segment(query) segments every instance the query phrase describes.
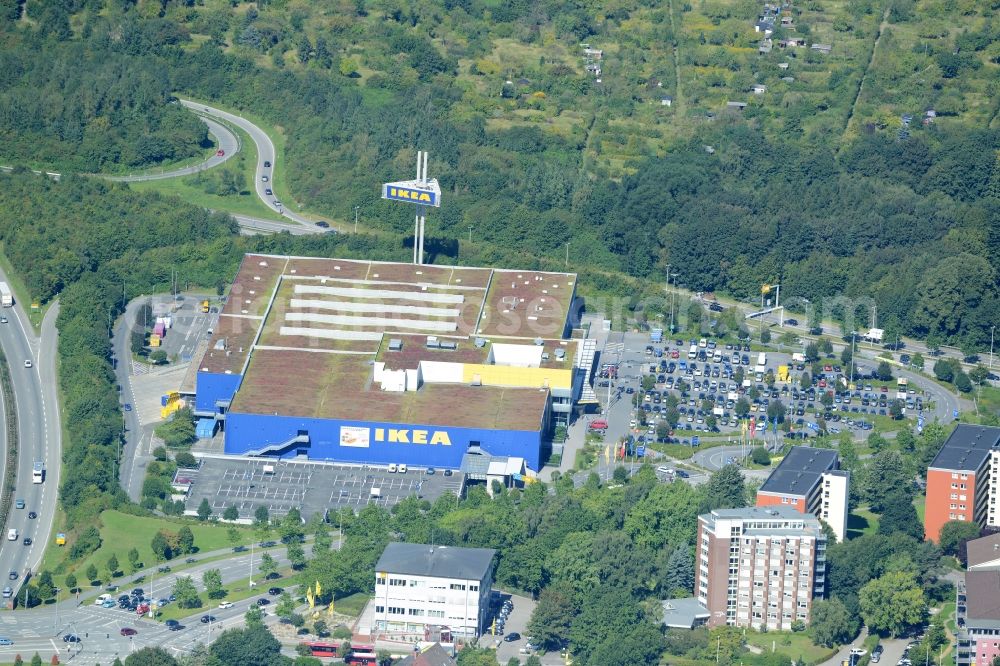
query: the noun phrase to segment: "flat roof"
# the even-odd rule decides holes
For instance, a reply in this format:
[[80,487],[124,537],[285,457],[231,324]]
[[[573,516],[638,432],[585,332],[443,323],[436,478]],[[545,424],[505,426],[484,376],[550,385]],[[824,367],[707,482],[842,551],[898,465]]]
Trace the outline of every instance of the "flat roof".
[[967,551],[967,568],[972,569],[990,563],[996,563],[997,568],[1000,568],[1000,532],[972,540],[969,540],[966,545]]
[[765,507],[749,507],[730,509],[717,509],[707,514],[703,514],[698,517],[714,530],[717,520],[733,520],[773,522],[786,521],[795,521],[803,524],[803,530],[778,527],[754,528],[747,528],[743,533],[748,535],[771,534],[787,534],[792,535],[805,533],[814,534],[822,534],[822,530],[818,519],[809,514],[804,514],[789,506],[774,505]]
[[384,392],[372,381],[373,369],[371,356],[323,352],[257,349],[252,356],[245,378],[229,409],[236,413],[270,414],[314,418],[508,430],[538,430],[549,397],[546,389],[500,387],[425,383],[418,391]]
[[495,549],[461,547],[393,542],[387,545],[375,567],[376,572],[470,580],[482,580],[490,570],[496,553]]
[[219,318],[198,367],[199,371],[217,373],[240,374],[250,353],[260,323],[259,319],[231,316],[223,314]]
[[1000,621],[1000,570],[986,570],[984,571],[970,571],[965,574],[967,602],[967,609],[966,614],[967,624],[972,624],[976,620],[983,620]]
[[536,271],[494,270],[483,314],[476,332],[481,335],[515,337],[558,337],[562,335],[575,292],[576,275],[571,273],[549,273]]
[[802,446],[794,446],[773,471],[758,492],[777,495],[807,495],[820,481],[822,473],[835,469],[838,463],[838,455],[836,451]]
[[662,622],[665,626],[673,628],[684,628],[691,629],[701,620],[707,620],[712,613],[694,597],[665,600],[661,602],[662,616]]
[[[373,360],[384,361],[388,369],[413,369],[422,360],[446,360],[469,364],[486,362],[492,343],[542,344],[541,367],[572,368],[578,342],[562,340],[575,291],[576,274],[305,257],[246,254],[198,367],[198,371],[245,375],[230,408],[233,412],[466,427],[529,430],[539,428],[547,401],[547,390],[425,382],[417,391],[388,392],[373,383]],[[455,350],[430,349],[426,344],[428,335],[455,342]],[[389,339],[399,339],[404,343],[400,351],[388,351]],[[556,358],[556,349],[563,349],[563,358]]]
[[989,456],[991,450],[1000,448],[1000,427],[965,424],[958,424],[944,444],[929,467],[933,469],[953,470],[968,472],[975,472],[980,468]]

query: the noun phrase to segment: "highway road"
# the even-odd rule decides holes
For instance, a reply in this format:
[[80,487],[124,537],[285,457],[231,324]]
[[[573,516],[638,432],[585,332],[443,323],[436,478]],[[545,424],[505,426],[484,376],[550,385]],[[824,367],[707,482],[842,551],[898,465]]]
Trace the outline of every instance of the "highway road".
[[[0,311],[9,323],[0,324],[0,343],[8,360],[12,379],[18,422],[19,451],[14,499],[24,499],[25,509],[11,508],[4,530],[0,558],[0,571],[5,584],[16,588],[26,571],[37,569],[50,538],[57,502],[61,456],[61,448],[55,367],[56,361],[56,334],[55,323],[59,308],[57,301],[47,312],[39,337],[35,335],[21,304]],[[45,481],[40,484],[31,483],[34,460],[43,460],[46,472]],[[17,530],[17,539],[7,540],[7,531],[12,528]],[[17,582],[9,580],[8,572],[14,570],[18,575]],[[32,539],[31,545],[25,546],[22,542],[26,536]],[[27,516],[32,510],[38,514],[33,520]],[[31,368],[25,368],[25,360],[31,360]],[[6,280],[6,276],[0,270],[0,279]]]
[[[136,411],[123,411],[124,425],[124,439],[120,456],[119,477],[120,482],[132,501],[138,502],[141,498],[142,477],[144,476],[145,462],[138,459],[137,452],[140,440],[149,433],[144,433]],[[131,359],[130,342],[130,334],[136,311],[141,307],[143,300],[134,298],[128,305],[125,313],[118,318],[114,328],[112,347],[116,379],[121,388],[121,403],[136,403],[132,390],[130,366]],[[141,465],[141,474],[136,474],[135,465]]]
[[[197,102],[181,99],[182,104],[199,115],[210,116],[227,121],[245,131],[255,143],[257,150],[257,166],[254,181],[255,191],[262,202],[273,211],[312,230],[323,232],[313,222],[297,214],[278,202],[276,196],[266,194],[266,190],[274,185],[271,181],[276,163],[276,151],[272,140],[262,129],[243,117]],[[269,162],[271,166],[266,168],[264,162]],[[264,176],[269,179],[265,183]]]
[[120,182],[138,182],[165,179],[194,174],[222,164],[239,152],[240,146],[239,138],[229,128],[213,119],[197,114],[199,119],[207,125],[209,133],[215,138],[217,147],[223,151],[223,155],[214,154],[208,159],[198,164],[159,173],[151,173],[122,176],[105,176],[109,180]]
[[281,222],[234,214],[230,214],[237,222],[243,235],[249,235],[278,233],[286,231],[293,235],[306,235],[320,233],[327,231],[313,225],[307,226],[294,222]]

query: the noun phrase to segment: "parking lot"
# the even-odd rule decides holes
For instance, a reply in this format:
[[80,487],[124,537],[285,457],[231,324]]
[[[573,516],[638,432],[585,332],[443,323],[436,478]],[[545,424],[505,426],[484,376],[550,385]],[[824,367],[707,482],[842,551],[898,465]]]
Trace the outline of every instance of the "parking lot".
[[[191,361],[198,343],[207,338],[207,331],[213,327],[218,318],[216,301],[206,295],[196,294],[179,294],[175,297],[158,297],[153,299],[152,306],[154,316],[170,315],[171,319],[171,326],[167,331],[160,347],[170,359],[183,363]],[[201,301],[210,299],[212,313],[201,313]]]
[[299,509],[306,520],[314,514],[347,507],[357,510],[371,504],[389,507],[410,496],[415,496],[432,502],[444,494],[458,495],[462,486],[462,474],[445,476],[440,471],[431,476],[423,469],[411,468],[404,473],[368,466],[354,466],[295,460],[248,459],[225,456],[204,456],[198,474],[191,475],[192,485],[187,499],[186,510],[191,513],[195,512],[203,499],[207,499],[214,515],[220,515],[230,506],[236,506],[242,519],[251,519],[258,506],[266,506],[271,517],[281,517],[293,507]]
[[[741,417],[753,417],[757,431],[768,429],[773,437],[802,438],[813,436],[823,428],[835,435],[845,428],[860,437],[873,430],[875,417],[888,417],[893,402],[899,397],[908,417],[926,411],[922,389],[913,386],[897,387],[894,381],[881,383],[872,379],[875,363],[870,359],[857,358],[853,389],[849,389],[850,369],[840,367],[839,358],[823,358],[815,368],[800,353],[764,351],[757,345],[718,342],[710,339],[688,340],[674,339],[651,343],[648,335],[625,334],[606,348],[599,367],[596,390],[605,407],[604,419],[608,440],[616,440],[624,432],[632,435],[631,447],[637,448],[651,441],[697,445],[702,436],[739,436],[742,431]],[[775,433],[775,415],[780,413],[790,425],[793,433]],[[613,426],[626,413],[628,425],[620,429]],[[805,373],[810,375],[806,384],[801,383]]]

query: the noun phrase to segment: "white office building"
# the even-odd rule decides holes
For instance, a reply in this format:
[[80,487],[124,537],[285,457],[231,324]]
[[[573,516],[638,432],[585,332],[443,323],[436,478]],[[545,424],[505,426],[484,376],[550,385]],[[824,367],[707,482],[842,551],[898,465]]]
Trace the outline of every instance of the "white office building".
[[376,565],[374,612],[372,634],[422,636],[428,626],[446,626],[455,636],[479,637],[488,626],[495,550],[405,543],[389,543]]

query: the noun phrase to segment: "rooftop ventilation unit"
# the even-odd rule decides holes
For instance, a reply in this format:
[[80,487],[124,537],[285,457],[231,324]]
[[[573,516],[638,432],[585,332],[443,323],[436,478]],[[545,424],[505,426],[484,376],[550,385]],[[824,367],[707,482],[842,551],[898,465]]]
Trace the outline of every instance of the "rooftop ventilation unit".
[[426,343],[426,348],[439,348],[440,344],[436,336],[427,336]]
[[402,347],[402,340],[394,338],[395,339],[390,339],[388,346],[389,351],[401,351]]
[[542,346],[544,343],[543,339],[539,338],[535,338],[533,343],[537,346]]
[[458,347],[454,341],[442,341],[439,343],[441,349],[446,350],[454,350]]
[[486,341],[484,338],[478,337],[474,339],[474,344],[476,348],[482,348],[486,345]]
[[561,348],[558,348],[554,349],[554,354],[557,360],[563,360],[565,357],[565,349],[560,347]]

